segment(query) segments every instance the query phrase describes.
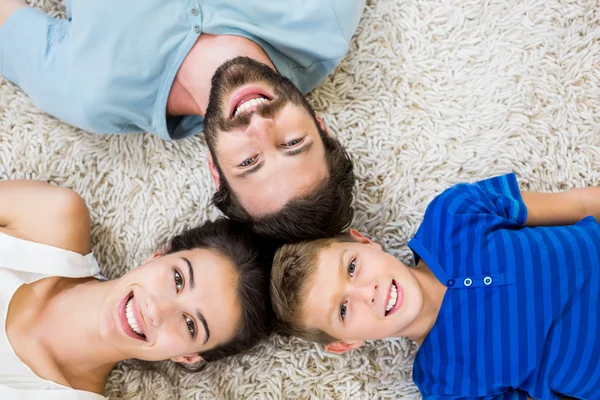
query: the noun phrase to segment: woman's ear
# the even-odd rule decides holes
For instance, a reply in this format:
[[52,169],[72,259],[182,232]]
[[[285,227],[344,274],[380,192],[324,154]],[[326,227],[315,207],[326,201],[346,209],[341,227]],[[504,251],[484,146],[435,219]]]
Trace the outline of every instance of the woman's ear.
[[144,260],[142,263],[142,265],[144,265],[155,259],[160,257],[164,255],[166,251],[162,250],[155,250],[152,255]]
[[195,353],[195,354],[186,355],[177,357],[172,357],[171,360],[176,363],[182,363],[190,365],[192,365],[198,362],[203,360],[202,356],[198,355],[200,354]]

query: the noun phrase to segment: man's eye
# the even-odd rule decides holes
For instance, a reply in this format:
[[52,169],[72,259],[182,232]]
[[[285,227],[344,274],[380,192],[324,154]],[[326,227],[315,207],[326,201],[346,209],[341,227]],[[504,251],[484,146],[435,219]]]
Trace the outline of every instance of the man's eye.
[[174,269],[174,280],[177,292],[178,293],[183,289],[184,283],[183,278],[180,272],[176,269]]
[[351,277],[353,277],[354,273],[356,269],[356,263],[355,265],[356,260],[354,258],[350,263],[348,267],[348,272]]
[[340,316],[342,320],[342,322],[345,318],[347,311],[347,302],[343,303],[340,309]]
[[189,331],[191,335],[192,339],[194,339],[196,335],[196,330],[194,322],[191,318],[187,317],[185,317],[186,324]]
[[252,157],[245,160],[241,163],[238,165],[241,167],[246,167],[251,165],[255,163],[256,158],[254,157]]
[[288,142],[284,144],[284,147],[292,147],[298,144],[303,142],[304,139],[302,138],[298,139],[295,139]]

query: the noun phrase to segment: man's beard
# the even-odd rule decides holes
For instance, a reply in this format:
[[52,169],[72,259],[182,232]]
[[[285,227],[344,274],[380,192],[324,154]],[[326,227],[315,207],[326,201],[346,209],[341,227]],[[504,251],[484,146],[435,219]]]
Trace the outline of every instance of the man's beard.
[[230,118],[229,113],[229,104],[225,104],[225,100],[231,95],[233,91],[244,85],[253,83],[264,84],[272,91],[273,98],[268,102],[259,105],[254,112],[264,117],[271,117],[288,103],[291,103],[305,109],[308,115],[314,114],[304,96],[294,85],[291,81],[264,64],[248,57],[237,57],[221,65],[216,71],[212,78],[211,89],[208,106],[204,118],[204,131],[207,143],[215,161],[217,156],[215,147],[218,139],[219,132],[228,132],[233,130],[247,127],[251,120],[253,113],[247,112],[240,112]]

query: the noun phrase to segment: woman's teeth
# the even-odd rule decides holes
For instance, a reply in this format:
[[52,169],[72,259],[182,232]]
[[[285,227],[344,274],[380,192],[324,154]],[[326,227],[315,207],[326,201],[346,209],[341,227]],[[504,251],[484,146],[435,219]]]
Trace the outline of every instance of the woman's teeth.
[[256,98],[244,102],[238,106],[236,110],[234,111],[233,116],[236,116],[238,112],[242,112],[249,111],[255,109],[261,104],[268,102],[269,100],[265,98]]
[[133,297],[131,297],[127,302],[125,309],[126,313],[126,317],[129,325],[132,330],[137,334],[142,337],[144,337],[144,336],[140,328],[139,328],[135,319],[133,310],[132,301]]
[[392,282],[389,299],[386,308],[386,313],[390,311],[395,305],[397,300],[398,295],[397,290],[395,283],[396,282]]

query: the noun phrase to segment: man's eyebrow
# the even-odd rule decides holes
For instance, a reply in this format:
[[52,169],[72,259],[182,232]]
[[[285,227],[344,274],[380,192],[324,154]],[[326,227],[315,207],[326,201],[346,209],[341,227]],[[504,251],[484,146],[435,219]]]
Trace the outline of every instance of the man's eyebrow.
[[250,174],[254,173],[261,169],[264,165],[264,160],[261,160],[255,165],[245,170],[236,176],[236,177],[241,178],[243,178],[249,175]]
[[186,257],[181,257],[183,261],[184,260],[188,267],[189,281],[189,289],[192,290],[193,290],[195,286],[194,273],[191,262]]
[[285,151],[284,154],[286,156],[295,156],[304,153],[308,152],[313,145],[313,142],[311,142],[299,148],[294,149],[289,151]]
[[203,315],[199,309],[196,310],[196,315],[199,321],[200,321],[204,328],[205,333],[204,340],[204,344],[206,344],[210,338],[210,333],[207,322]]
[[[333,323],[334,316],[339,312],[339,306],[340,305],[336,304],[336,300],[333,300],[331,308],[330,306],[330,310],[328,313],[328,324],[330,327]],[[340,257],[339,261],[338,274],[340,277],[344,275],[345,267],[344,257],[347,252],[347,249],[344,249],[341,254]]]

